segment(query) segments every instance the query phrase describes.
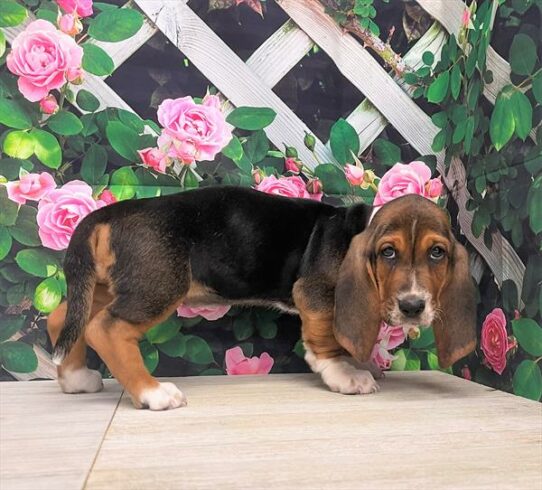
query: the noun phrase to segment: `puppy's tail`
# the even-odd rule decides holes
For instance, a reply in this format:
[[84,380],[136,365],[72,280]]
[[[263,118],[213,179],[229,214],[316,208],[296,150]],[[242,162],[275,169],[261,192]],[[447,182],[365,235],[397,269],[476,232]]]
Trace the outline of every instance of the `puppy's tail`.
[[54,347],[52,358],[54,364],[60,365],[82,333],[90,318],[93,295],[96,280],[95,263],[90,243],[90,239],[94,226],[87,219],[80,223],[71,239],[64,262],[64,268],[67,284],[67,311],[65,324]]

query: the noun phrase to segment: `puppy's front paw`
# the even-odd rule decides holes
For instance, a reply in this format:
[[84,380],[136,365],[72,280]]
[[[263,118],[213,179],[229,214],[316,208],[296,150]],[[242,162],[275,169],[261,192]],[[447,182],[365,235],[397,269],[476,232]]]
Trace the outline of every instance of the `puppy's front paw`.
[[58,379],[58,382],[63,392],[72,394],[77,393],[93,393],[101,391],[103,387],[102,377],[99,371],[91,370],[85,367],[73,370],[68,370],[64,369]]
[[344,361],[338,361],[328,366],[321,372],[322,378],[332,391],[338,392],[344,394],[369,394],[379,391],[379,387],[370,371],[363,370],[359,370],[350,364]]
[[136,408],[148,408],[151,410],[165,410],[179,408],[187,405],[187,400],[184,394],[172,383],[165,382],[159,384],[157,387],[145,390],[141,393],[138,400],[132,399]]

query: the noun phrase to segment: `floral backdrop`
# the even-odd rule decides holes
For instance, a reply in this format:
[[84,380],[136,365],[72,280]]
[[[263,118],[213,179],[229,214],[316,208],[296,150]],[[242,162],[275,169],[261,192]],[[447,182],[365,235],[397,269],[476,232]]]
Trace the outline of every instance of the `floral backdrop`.
[[[44,322],[67,294],[61,260],[75,227],[88,213],[121,200],[159,196],[210,185],[231,184],[252,187],[262,192],[346,205],[359,201],[378,206],[406,193],[418,193],[448,208],[457,237],[469,247],[456,222],[457,211],[436,171],[435,155],[420,155],[392,129],[388,129],[362,154],[357,133],[344,118],[361,99],[324,54],[315,47],[274,89],[314,131],[305,135],[304,146],[313,151],[316,136],[328,139],[336,163],[322,162],[311,171],[299,157],[297,148],[272,146],[265,131],[277,114],[267,107],[238,107],[232,110],[189,61],[171,57],[171,47],[163,37],[156,36],[108,80],[141,116],[113,107],[103,108],[94,94],[78,87],[88,74],[108,77],[116,68],[106,51],[88,39],[112,43],[129,39],[143,26],[143,15],[134,8],[118,8],[117,2],[94,2],[90,0],[0,0],[0,379],[17,379],[17,373],[33,373],[38,365],[35,346],[51,350]],[[542,206],[542,80],[540,34],[541,0],[511,0],[467,2],[459,36],[449,36],[438,61],[430,51],[423,54],[424,66],[411,72],[385,54],[405,52],[427,29],[432,20],[412,1],[390,2],[383,0],[324,0],[327,11],[346,30],[360,32],[383,64],[401,77],[440,130],[432,144],[435,153],[445,149],[447,162],[459,155],[465,163],[471,197],[466,206],[475,212],[471,230],[491,247],[491,232],[498,229],[514,246],[527,268],[520,295],[512,281],[505,281],[500,289],[487,266],[479,278],[478,350],[446,371],[539,401],[542,396],[541,258]],[[299,319],[268,309],[215,306],[192,308],[181,305],[173,316],[147,333],[140,346],[147,368],[158,375],[258,374],[309,371],[303,360]],[[202,0],[189,3],[243,57],[285,19],[271,0]],[[383,369],[402,370],[439,369],[432,329],[409,331],[383,324],[371,357]],[[489,42],[511,65],[511,77],[492,107],[481,95],[493,76],[485,64]],[[6,40],[6,28],[25,26],[9,44]],[[89,363],[110,375],[95,354],[89,351]]]

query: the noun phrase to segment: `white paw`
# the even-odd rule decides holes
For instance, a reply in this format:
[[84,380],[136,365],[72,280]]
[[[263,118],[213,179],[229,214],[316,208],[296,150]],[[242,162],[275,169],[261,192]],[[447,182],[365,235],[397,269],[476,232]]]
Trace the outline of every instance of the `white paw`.
[[160,383],[158,387],[146,390],[142,392],[139,398],[139,403],[135,403],[136,406],[143,406],[147,407],[151,410],[165,410],[179,408],[187,405],[187,398],[173,383],[166,382]]
[[379,391],[379,387],[370,371],[362,370],[358,370],[350,364],[344,361],[340,361],[331,364],[321,372],[323,381],[327,384],[332,391],[338,392],[344,394],[367,394]]
[[59,385],[64,393],[94,393],[103,390],[103,385],[101,373],[95,370],[91,370],[85,367],[74,370],[63,369],[62,375],[58,379]]

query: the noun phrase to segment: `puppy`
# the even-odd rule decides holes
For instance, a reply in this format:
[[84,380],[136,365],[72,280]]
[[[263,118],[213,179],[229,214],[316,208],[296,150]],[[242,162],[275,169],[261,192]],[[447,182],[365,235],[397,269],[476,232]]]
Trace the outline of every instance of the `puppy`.
[[262,305],[300,314],[307,362],[331,390],[346,394],[372,393],[379,389],[374,377],[380,370],[363,368],[376,341],[381,321],[406,327],[433,324],[441,367],[446,367],[475,349],[475,293],[469,272],[467,252],[454,238],[445,212],[429,200],[412,194],[385,205],[368,225],[371,208],[361,204],[346,209],[313,201],[272,196],[246,188],[211,187],[163,197],[120,202],[93,212],[78,225],[67,251],[64,268],[68,287],[67,301],[50,315],[47,326],[54,346],[53,360],[58,366],[59,383],[64,392],[95,392],[103,387],[99,373],[88,369],[85,362],[86,345],[93,347],[130,395],[136,407],[157,410],[176,408],[187,404],[183,393],[172,383],[160,383],[146,371],[137,344],[146,331],[172,314],[181,302],[188,305],[215,304]]

